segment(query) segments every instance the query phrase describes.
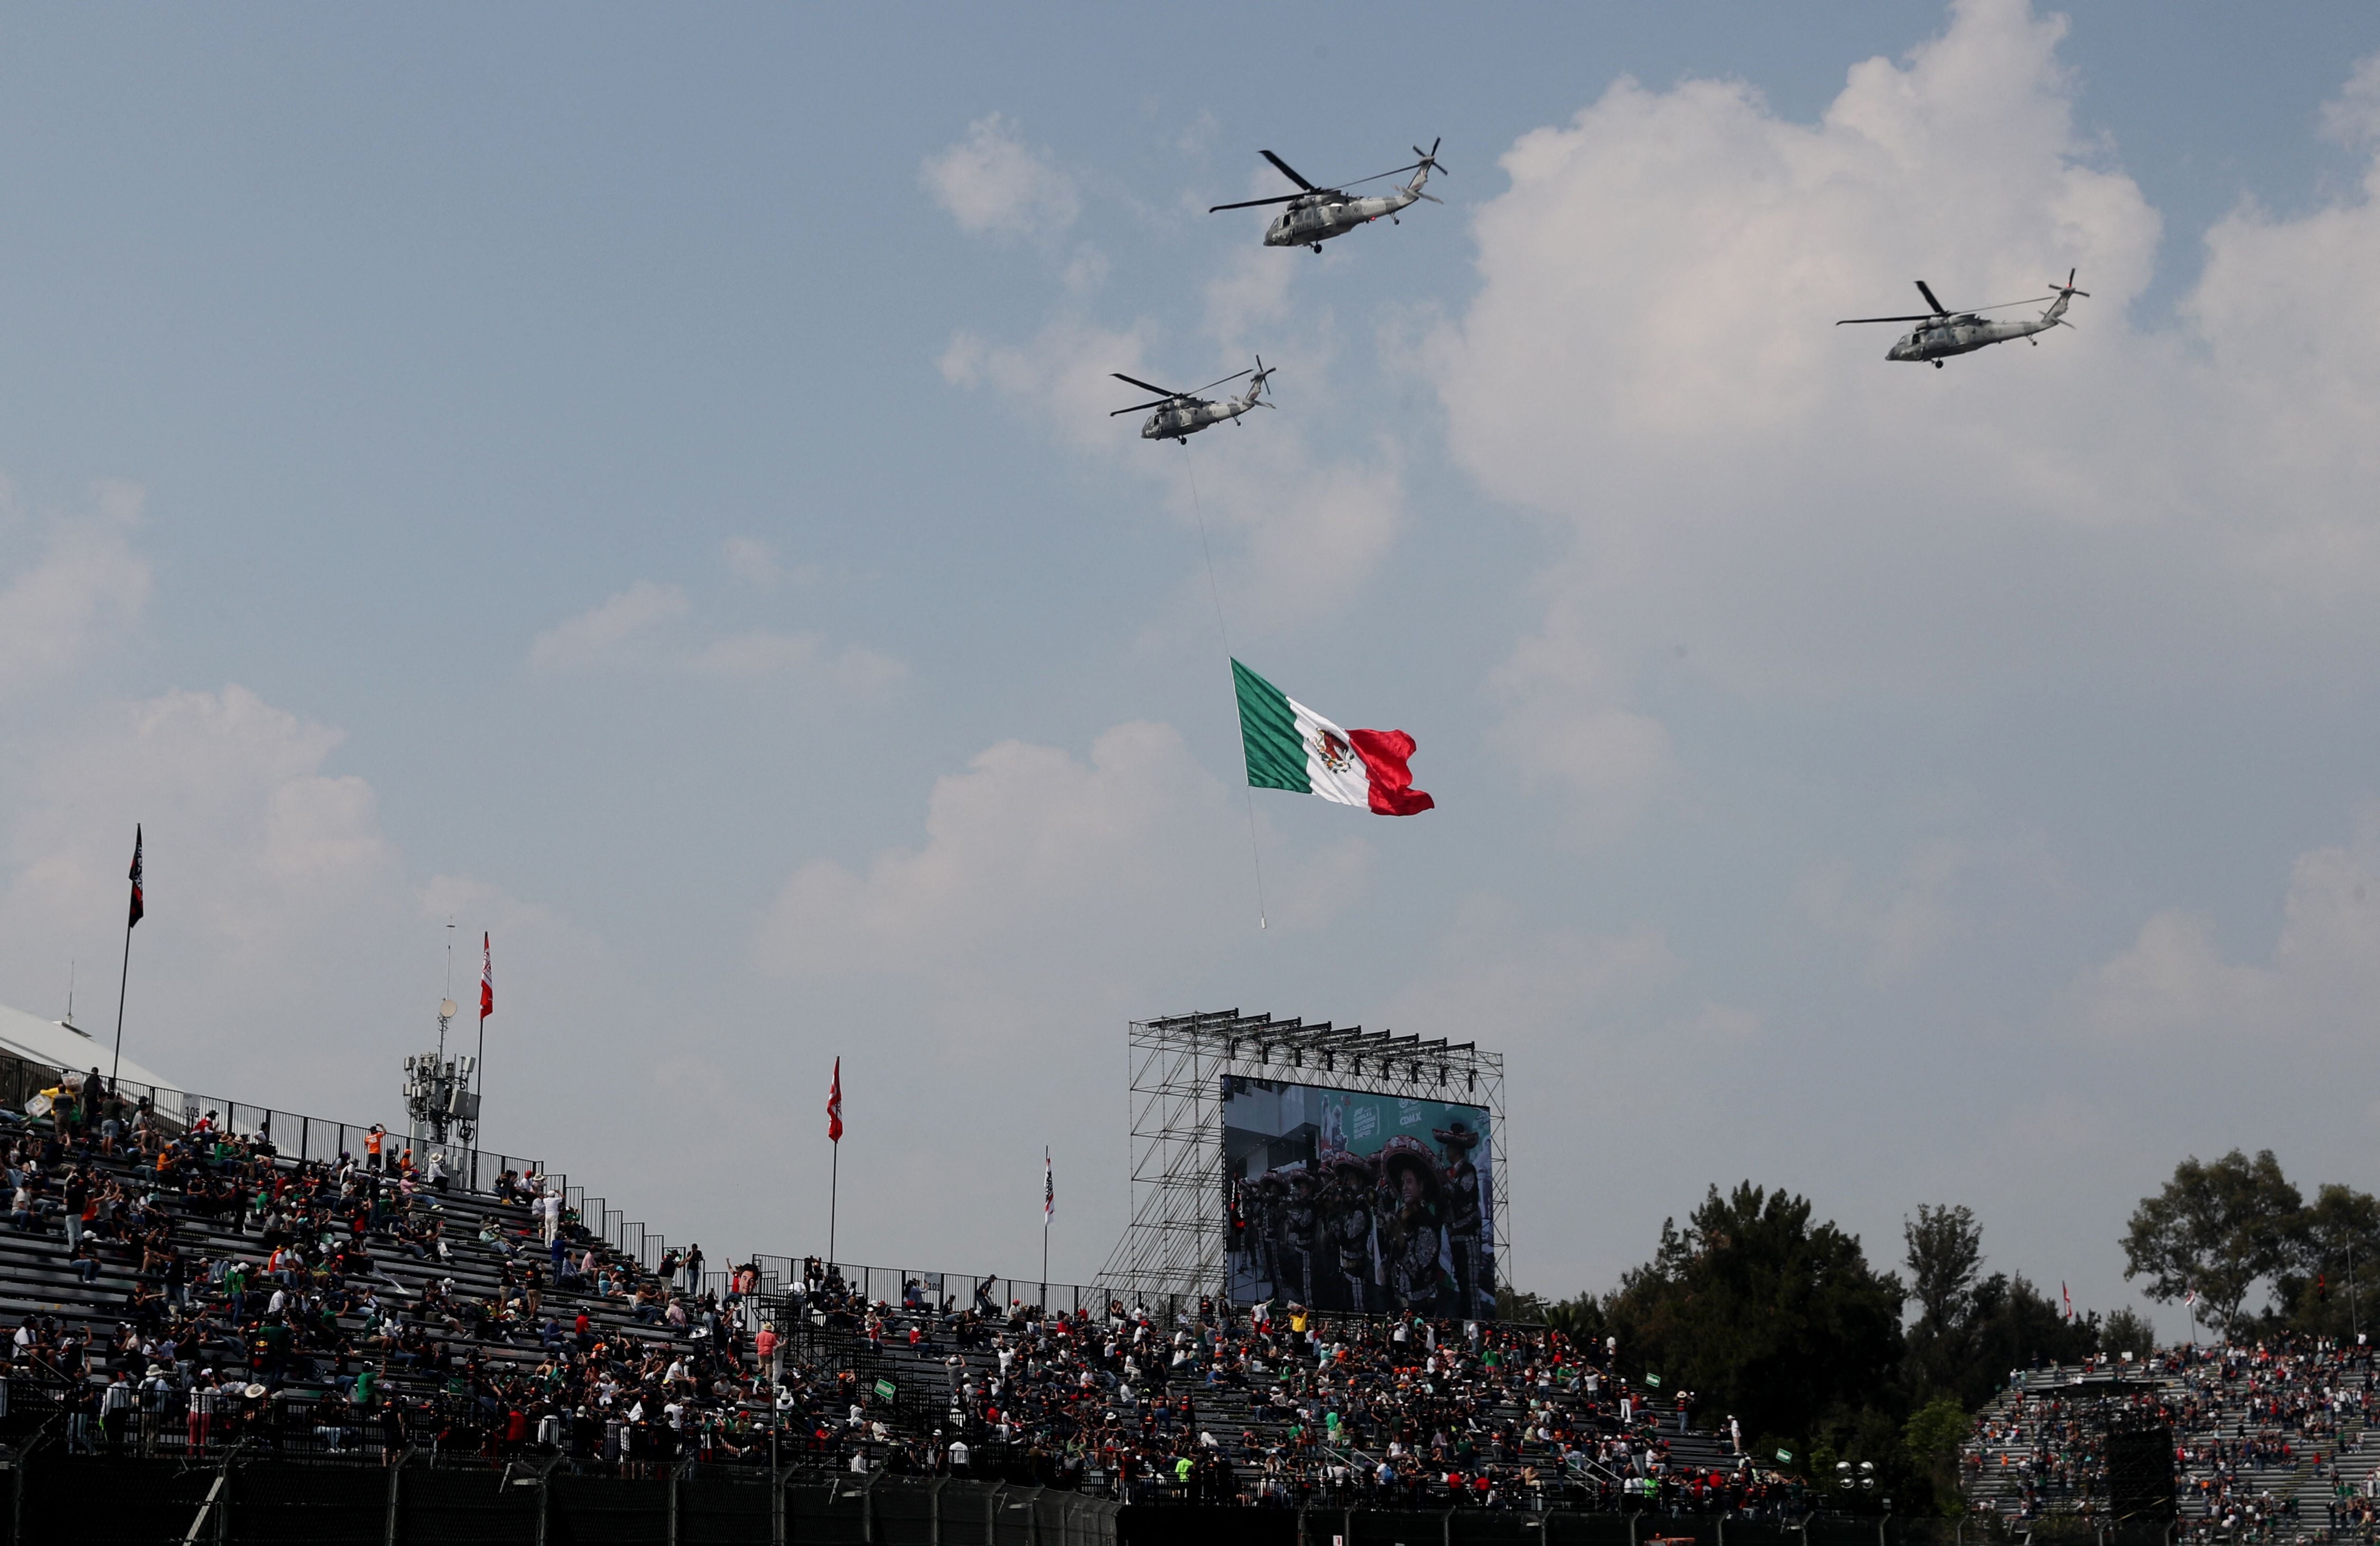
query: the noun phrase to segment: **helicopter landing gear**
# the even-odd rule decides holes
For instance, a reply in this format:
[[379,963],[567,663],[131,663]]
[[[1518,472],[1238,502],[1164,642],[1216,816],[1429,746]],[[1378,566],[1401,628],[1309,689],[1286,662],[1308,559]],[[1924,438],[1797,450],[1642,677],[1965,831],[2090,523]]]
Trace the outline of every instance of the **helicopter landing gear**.
[[1311,249],[1314,253],[1318,255],[1321,255],[1323,249],[1319,241],[1311,244]]
[[1938,370],[1944,368],[1945,363],[1942,359],[1937,359],[1932,361],[1934,368]]

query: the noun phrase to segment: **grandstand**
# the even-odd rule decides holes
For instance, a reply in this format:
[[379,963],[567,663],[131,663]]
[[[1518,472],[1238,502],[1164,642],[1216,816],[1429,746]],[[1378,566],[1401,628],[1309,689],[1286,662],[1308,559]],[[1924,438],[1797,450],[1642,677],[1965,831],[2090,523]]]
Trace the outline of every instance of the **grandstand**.
[[2109,1407],[2123,1408],[2171,1429],[2180,1518],[2192,1531],[2230,1539],[2297,1537],[2348,1531],[2369,1536],[2380,1485],[2380,1433],[2371,1436],[2374,1371],[2371,1348],[2305,1340],[2240,1347],[2217,1345],[2168,1348],[2133,1363],[2107,1360],[2013,1373],[2010,1387],[1982,1412],[1962,1457],[1968,1495],[1976,1510],[2024,1522],[2061,1514],[2107,1517],[2109,1491],[2103,1432]]
[[[0,1342],[6,1362],[0,1465],[14,1491],[7,1545],[88,1528],[97,1495],[115,1540],[782,1540],[797,1537],[946,1546],[1064,1546],[1133,1540],[1135,1510],[1237,1509],[1236,1519],[1294,1518],[1299,1540],[1637,1540],[1639,1516],[1665,1516],[1669,1540],[1782,1546],[1787,1527],[1828,1533],[1798,1486],[1687,1423],[1682,1398],[1631,1388],[1604,1355],[1539,1326],[1303,1309],[759,1256],[692,1273],[662,1239],[534,1160],[385,1148],[382,1168],[365,1163],[370,1128],[133,1084],[87,1092],[72,1071],[0,1053],[0,1134],[13,1210],[0,1231]],[[1315,1510],[1335,1511],[1337,1528],[1308,1528]],[[1879,1540],[1874,1520],[1843,1540]]]

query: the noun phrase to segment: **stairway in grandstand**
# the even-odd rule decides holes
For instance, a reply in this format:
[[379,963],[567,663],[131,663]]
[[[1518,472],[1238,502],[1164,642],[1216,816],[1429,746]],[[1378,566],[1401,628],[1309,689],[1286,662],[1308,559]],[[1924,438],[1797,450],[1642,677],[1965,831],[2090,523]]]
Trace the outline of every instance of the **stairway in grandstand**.
[[[61,1225],[55,1219],[32,1232],[20,1232],[0,1221],[0,1325],[11,1332],[29,1314],[43,1314],[90,1333],[95,1364],[107,1339],[128,1317],[137,1264],[124,1249],[102,1246],[97,1278],[87,1284],[71,1269]],[[485,1300],[496,1296],[504,1259],[497,1248],[478,1238],[483,1223],[492,1220],[504,1239],[541,1265],[547,1255],[526,1204],[499,1201],[490,1195],[419,1193],[442,1213],[452,1260],[424,1260],[374,1240],[375,1288],[385,1309],[410,1310],[431,1278],[453,1280],[453,1297]],[[212,1215],[189,1212],[170,1191],[161,1200],[174,1221],[174,1239],[192,1262],[200,1257],[263,1262],[256,1234],[235,1231]],[[650,1340],[666,1335],[666,1328],[638,1322],[625,1299],[549,1289],[542,1296],[540,1323],[551,1317],[567,1333],[577,1314],[584,1309],[597,1335],[629,1333]],[[432,1327],[430,1334],[451,1345],[457,1362],[473,1350],[491,1362],[533,1369],[545,1354],[533,1327],[522,1326],[511,1337],[455,1335]],[[322,1358],[309,1379],[290,1375],[286,1400],[297,1406],[310,1404],[334,1384],[349,1385],[361,1363],[350,1357],[341,1377]],[[392,1394],[429,1395],[440,1376],[391,1364],[381,1389]],[[195,1350],[194,1367],[245,1370],[250,1364],[247,1348],[221,1342]],[[147,1186],[148,1173],[126,1159],[95,1159],[99,1170],[131,1186]],[[340,1322],[351,1335],[363,1330],[362,1317],[350,1312]],[[194,1299],[207,1293],[205,1284],[194,1282],[189,1291]],[[0,1127],[0,1138],[14,1137],[20,1127]]]

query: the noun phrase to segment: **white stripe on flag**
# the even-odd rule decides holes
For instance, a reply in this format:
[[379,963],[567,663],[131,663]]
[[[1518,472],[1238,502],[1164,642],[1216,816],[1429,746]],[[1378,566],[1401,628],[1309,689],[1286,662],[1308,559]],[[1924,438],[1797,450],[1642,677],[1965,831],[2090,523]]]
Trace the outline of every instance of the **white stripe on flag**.
[[1370,801],[1368,773],[1361,758],[1354,749],[1344,730],[1293,699],[1289,700],[1297,733],[1305,750],[1306,771],[1312,793],[1333,802],[1368,808]]

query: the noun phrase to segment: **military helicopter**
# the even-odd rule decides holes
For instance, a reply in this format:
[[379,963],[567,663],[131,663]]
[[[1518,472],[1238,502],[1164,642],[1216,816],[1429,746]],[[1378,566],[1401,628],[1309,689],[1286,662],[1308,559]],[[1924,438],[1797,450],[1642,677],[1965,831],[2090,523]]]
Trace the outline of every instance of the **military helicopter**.
[[[1274,403],[1259,400],[1272,369],[1264,368],[1258,355],[1255,370],[1237,372],[1189,393],[1175,392],[1118,372],[1111,372],[1119,380],[1160,396],[1159,400],[1112,411],[1111,417],[1156,408],[1141,430],[1142,437],[1154,440],[1175,439],[1186,443],[1186,437],[1210,425],[1228,420],[1234,421],[1256,407],[1274,408]],[[1217,401],[1197,396],[1216,386],[1253,375],[1244,395]]]
[[[1912,322],[1924,323],[1893,344],[1886,358],[1897,361],[1930,361],[1939,370],[1946,357],[1971,352],[1989,345],[2046,332],[2058,325],[2073,326],[2062,319],[2072,297],[2089,295],[2074,287],[2075,270],[2070,269],[2069,280],[2062,286],[2052,284],[2052,295],[1954,313],[1942,307],[1925,280],[1915,283],[1932,310],[1925,314],[1840,320],[1837,324]],[[1987,322],[1979,319],[1982,311],[2032,304],[2049,299],[2053,303],[2035,320]]]
[[1435,156],[1440,140],[1435,139],[1428,152],[1414,146],[1418,162],[1350,184],[1351,188],[1413,170],[1413,179],[1388,196],[1356,198],[1339,188],[1317,188],[1270,150],[1260,151],[1262,156],[1303,190],[1296,194],[1211,206],[1209,213],[1277,204],[1289,206],[1269,226],[1262,241],[1269,247],[1308,246],[1318,255],[1323,241],[1342,235],[1386,214],[1397,225],[1396,213],[1418,200],[1444,202],[1422,190],[1432,170],[1442,170]]

